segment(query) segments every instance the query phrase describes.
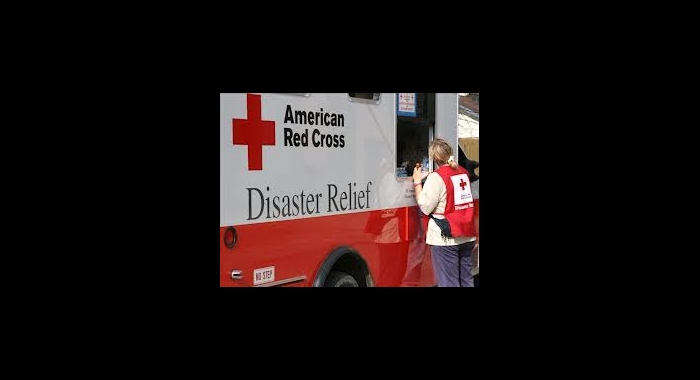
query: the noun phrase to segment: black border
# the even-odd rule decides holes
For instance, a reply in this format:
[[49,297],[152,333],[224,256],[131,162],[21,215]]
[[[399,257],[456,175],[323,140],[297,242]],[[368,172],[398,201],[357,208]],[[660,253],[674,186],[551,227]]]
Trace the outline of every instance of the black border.
[[[210,62],[188,63],[175,70],[170,63],[152,69],[111,99],[111,107],[100,106],[101,133],[94,132],[107,149],[115,169],[99,172],[107,178],[103,198],[94,201],[112,206],[96,223],[106,216],[108,228],[102,228],[90,242],[95,249],[93,267],[85,268],[101,274],[97,285],[133,290],[131,301],[143,304],[174,304],[208,317],[237,318],[266,315],[247,311],[273,306],[306,316],[328,315],[328,308],[347,311],[343,315],[353,318],[395,311],[410,311],[412,317],[442,313],[473,318],[489,310],[481,305],[481,288],[460,294],[457,289],[378,289],[330,294],[318,290],[298,291],[293,298],[283,296],[287,290],[218,289],[216,255],[216,169],[215,126],[217,92],[286,92],[298,89],[322,92],[337,92],[358,87],[403,91],[432,92],[486,91],[485,125],[489,125],[480,144],[480,165],[484,165],[484,230],[487,283],[491,301],[520,307],[525,297],[529,310],[545,303],[534,304],[540,294],[601,285],[596,270],[606,263],[608,253],[598,227],[607,179],[594,156],[599,139],[580,133],[585,128],[596,129],[600,115],[584,112],[591,103],[588,89],[568,84],[564,76],[542,72],[551,67],[522,69],[517,59],[469,58],[437,48],[433,54],[413,54],[411,59],[402,59],[399,48],[395,58],[382,61],[365,54],[343,54],[336,60],[317,60],[286,54],[271,58],[246,54],[216,57]],[[548,302],[568,295],[560,293]]]
[[[216,222],[217,160],[215,145],[216,131],[206,126],[216,123],[216,90],[196,85],[205,83],[217,87],[219,92],[290,92],[298,88],[321,92],[337,92],[346,88],[362,87],[435,92],[471,91],[487,88],[485,118],[494,129],[486,131],[480,151],[480,164],[486,167],[485,208],[493,211],[483,222],[488,249],[486,286],[490,292],[501,287],[507,292],[537,283],[526,270],[534,266],[533,257],[538,246],[536,236],[527,232],[527,227],[537,222],[539,213],[535,211],[526,216],[519,195],[529,194],[531,199],[538,199],[539,191],[513,190],[515,184],[528,181],[536,169],[531,166],[548,162],[524,154],[527,149],[518,147],[525,140],[519,115],[527,113],[527,95],[515,93],[511,88],[484,83],[485,76],[474,67],[468,67],[459,73],[459,65],[454,65],[455,73],[448,72],[444,67],[437,65],[412,66],[411,70],[364,77],[355,70],[345,68],[331,71],[341,73],[336,80],[328,80],[330,70],[298,73],[291,69],[280,69],[285,73],[268,75],[269,70],[230,67],[220,76],[208,75],[189,87],[173,91],[174,84],[148,95],[143,106],[144,125],[139,128],[139,139],[144,148],[135,168],[131,171],[133,200],[148,212],[133,215],[133,222],[140,232],[140,249],[133,259],[142,265],[146,284],[171,291],[184,290],[198,294],[210,294],[217,286],[217,240],[211,236]],[[451,293],[458,290],[415,289],[410,290],[390,288],[344,293],[342,297],[330,297],[323,291],[302,291],[293,297],[310,297],[313,304],[318,300],[312,294],[322,294],[324,306],[341,298],[337,306],[341,308],[347,303],[372,303],[374,307],[395,305],[406,306],[421,302],[421,310],[451,305],[451,296],[474,306],[480,296],[481,288],[459,295]],[[240,303],[242,294],[251,294],[249,290],[221,287],[211,301],[223,308],[235,298]],[[259,292],[265,292],[265,298],[291,290],[256,290],[250,297],[260,297]],[[491,182],[490,171],[499,172],[503,183],[499,187]],[[282,296],[272,302],[286,304],[288,297]],[[432,74],[420,76],[421,69]],[[502,167],[491,170],[500,161]],[[348,81],[369,83],[342,83]]]

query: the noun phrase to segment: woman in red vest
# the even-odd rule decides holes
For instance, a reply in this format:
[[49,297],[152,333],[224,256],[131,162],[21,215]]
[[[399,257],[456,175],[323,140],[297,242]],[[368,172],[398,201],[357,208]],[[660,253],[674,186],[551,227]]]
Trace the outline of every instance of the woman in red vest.
[[[474,203],[468,173],[463,167],[459,166],[448,143],[441,139],[437,139],[428,146],[428,155],[440,168],[428,175],[423,186],[421,182],[421,164],[417,164],[413,174],[416,199],[422,215],[426,233],[425,239],[430,248],[438,287],[474,287],[474,281],[471,271],[473,266],[472,253],[478,244],[474,211]],[[450,231],[445,233],[434,219],[445,219],[449,220]]]

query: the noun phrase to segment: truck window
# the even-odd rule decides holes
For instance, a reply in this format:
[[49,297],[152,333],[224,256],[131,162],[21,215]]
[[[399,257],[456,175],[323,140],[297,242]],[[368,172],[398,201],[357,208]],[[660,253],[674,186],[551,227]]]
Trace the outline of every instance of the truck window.
[[378,101],[380,96],[380,93],[349,93],[349,96],[352,98],[365,99]]
[[428,158],[428,146],[434,137],[435,115],[435,93],[416,93],[415,100],[415,110],[416,116],[407,116],[399,115],[397,110],[397,130],[396,137],[397,141],[396,162],[396,175],[400,178],[412,177],[414,167],[417,162],[421,162],[426,169],[431,167],[432,163]]

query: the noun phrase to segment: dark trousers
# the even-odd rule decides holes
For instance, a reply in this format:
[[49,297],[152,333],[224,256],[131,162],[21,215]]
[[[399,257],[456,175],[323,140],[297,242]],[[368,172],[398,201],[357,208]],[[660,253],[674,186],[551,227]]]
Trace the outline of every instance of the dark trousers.
[[434,270],[438,287],[474,287],[474,280],[471,271],[473,265],[471,253],[476,243],[474,241],[454,246],[431,246],[431,251]]

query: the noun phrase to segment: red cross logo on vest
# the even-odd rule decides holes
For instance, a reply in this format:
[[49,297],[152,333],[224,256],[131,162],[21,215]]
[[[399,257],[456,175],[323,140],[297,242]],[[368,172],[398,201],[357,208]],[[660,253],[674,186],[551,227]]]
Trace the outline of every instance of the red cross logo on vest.
[[247,119],[240,119],[234,118],[232,126],[233,141],[233,145],[247,145],[248,153],[248,170],[262,170],[262,145],[275,145],[275,122],[261,119],[261,95],[247,94]]
[[465,188],[465,186],[467,183],[462,179],[460,179],[460,183],[459,184],[462,190],[466,189]]

